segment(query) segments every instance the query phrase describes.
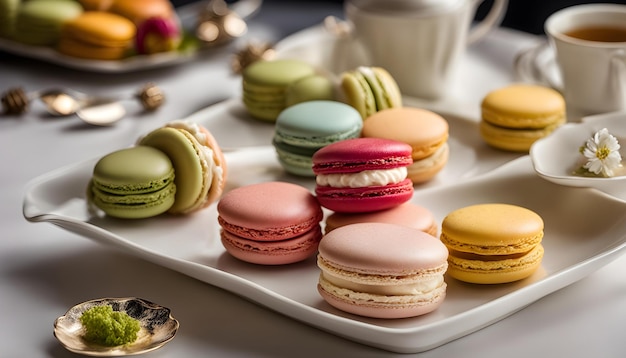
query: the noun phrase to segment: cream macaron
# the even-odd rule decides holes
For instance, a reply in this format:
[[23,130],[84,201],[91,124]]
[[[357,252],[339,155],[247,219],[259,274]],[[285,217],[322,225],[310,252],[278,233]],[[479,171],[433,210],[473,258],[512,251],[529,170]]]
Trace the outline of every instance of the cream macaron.
[[318,283],[318,290],[323,299],[332,306],[340,310],[362,316],[387,319],[413,317],[431,312],[438,308],[444,300],[447,286],[444,277],[447,267],[448,251],[439,239],[416,229],[400,225],[384,223],[359,223],[341,227],[332,231],[324,236],[319,244],[318,265],[321,271]]
[[411,107],[400,107],[382,110],[366,118],[363,124],[362,137],[375,137],[395,140],[411,145],[412,149],[413,164],[408,167],[408,176],[414,184],[424,183],[434,178],[445,166],[449,157],[449,146],[447,142],[449,135],[449,126],[447,121],[441,116],[429,110]]

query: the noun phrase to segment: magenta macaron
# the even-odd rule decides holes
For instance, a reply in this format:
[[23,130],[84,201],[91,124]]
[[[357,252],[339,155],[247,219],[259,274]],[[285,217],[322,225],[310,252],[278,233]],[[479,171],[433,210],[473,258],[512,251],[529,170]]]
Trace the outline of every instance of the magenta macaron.
[[410,200],[413,194],[413,184],[407,177],[407,167],[413,162],[411,154],[413,149],[408,144],[392,140],[377,138],[356,138],[333,143],[317,151],[313,156],[313,170],[316,176],[316,186],[315,191],[321,205],[336,212],[367,212],[388,209],[401,204]]
[[221,241],[227,252],[240,260],[256,264],[271,265],[280,265],[302,261],[314,255],[317,251],[318,244],[322,236],[320,222],[323,216],[321,207],[314,196],[305,187],[285,182],[265,182],[236,188],[224,194],[217,206],[218,214],[218,222],[221,227]]
[[339,310],[362,316],[388,319],[414,317],[431,312],[439,307],[445,299],[447,287],[444,277],[447,267],[448,250],[439,239],[419,230],[405,226],[385,223],[358,223],[337,228],[324,236],[319,245],[318,266],[321,270],[317,287],[322,298],[328,303]]

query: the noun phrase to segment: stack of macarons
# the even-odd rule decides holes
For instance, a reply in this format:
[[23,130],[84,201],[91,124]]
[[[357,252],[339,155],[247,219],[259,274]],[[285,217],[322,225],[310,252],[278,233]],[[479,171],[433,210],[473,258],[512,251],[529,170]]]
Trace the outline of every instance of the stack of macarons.
[[322,208],[309,190],[299,185],[283,182],[264,182],[235,188],[226,193],[218,203],[218,222],[221,227],[221,240],[225,248],[233,257],[246,262],[265,265],[282,265],[302,261],[315,255],[322,236],[320,222],[323,216]]
[[487,144],[495,148],[509,151],[528,152],[534,142],[552,133],[556,128],[565,123],[566,119],[566,110],[564,98],[560,93],[553,89],[538,85],[518,84],[513,84],[492,91],[486,95],[481,104],[481,113],[480,134]]
[[362,117],[364,119],[381,110],[389,108],[402,107],[402,101],[401,93],[395,80],[385,68],[377,67],[361,66],[353,70],[341,73],[340,85],[344,101],[358,110]]
[[512,282],[529,277],[540,267],[544,252],[541,242],[544,234],[544,222],[538,214],[527,208],[516,205],[500,203],[488,203],[468,206],[457,209],[451,212],[443,219],[440,240],[449,248],[449,276],[464,282],[482,284],[496,284]]
[[[6,30],[12,34],[12,39],[16,41],[31,45],[42,46],[54,46],[59,40],[63,26],[69,21],[79,16],[83,13],[83,9],[81,5],[75,1],[61,0],[31,0],[20,2],[17,7],[14,29],[10,29]],[[1,16],[10,16],[10,12]]]
[[441,116],[428,110],[406,106],[382,110],[366,118],[363,125],[362,136],[367,137],[384,138],[404,142],[411,146],[413,163],[408,167],[408,177],[416,184],[427,182],[434,178],[447,164],[449,156],[449,147],[448,143],[449,131],[448,122]]
[[419,230],[405,226],[386,223],[358,223],[336,229],[325,235],[319,244],[318,265],[321,271],[317,287],[322,298],[332,306],[340,310],[362,316],[387,319],[394,319],[418,316],[434,311],[442,304],[446,296],[447,285],[443,278],[447,268],[448,249],[436,238]]
[[262,60],[254,62],[242,70],[242,97],[243,103],[249,114],[254,118],[270,122],[274,122],[281,111],[286,108],[286,89],[292,83],[298,80],[315,74],[315,70],[312,65],[300,60],[282,59],[278,60]]
[[393,208],[410,200],[413,194],[413,184],[407,177],[407,167],[412,164],[412,149],[408,144],[397,141],[379,138],[354,138],[340,141],[329,145],[316,152],[312,157],[313,165],[313,171],[316,177],[315,193],[321,205],[334,212],[353,213],[371,212]]
[[296,104],[281,111],[275,123],[275,131],[272,143],[276,150],[279,162],[287,172],[296,175],[314,177],[312,156],[320,149],[330,144],[344,140],[359,137],[362,127],[362,120],[358,112],[352,107],[341,102],[326,100],[314,100]]
[[205,208],[220,197],[224,189],[227,175],[225,160],[218,144],[210,133],[203,127],[188,121],[173,121],[160,128],[156,129],[139,139],[136,146],[108,154],[96,163],[88,191],[88,197],[91,203],[111,217],[131,219],[151,217],[166,212],[173,214],[189,214]]

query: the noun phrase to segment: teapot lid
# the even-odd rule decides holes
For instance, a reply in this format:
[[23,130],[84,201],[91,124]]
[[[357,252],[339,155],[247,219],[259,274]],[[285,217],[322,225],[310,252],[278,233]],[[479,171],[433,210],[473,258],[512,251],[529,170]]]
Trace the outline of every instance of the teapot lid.
[[424,14],[435,13],[452,9],[457,7],[461,3],[468,0],[348,0],[352,5],[358,8],[369,11],[374,11],[383,13],[404,12],[422,13]]

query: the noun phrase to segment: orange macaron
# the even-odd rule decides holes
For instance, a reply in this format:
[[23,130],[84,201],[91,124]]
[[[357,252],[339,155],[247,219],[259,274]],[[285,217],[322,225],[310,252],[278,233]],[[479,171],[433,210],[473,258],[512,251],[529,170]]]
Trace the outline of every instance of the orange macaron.
[[111,13],[99,11],[87,11],[76,18],[66,23],[62,30],[60,40],[57,47],[58,51],[69,56],[87,59],[104,60],[116,60],[121,59],[127,55],[128,51],[132,48],[133,42],[136,32],[136,27],[131,21],[119,15]]
[[134,24],[139,25],[146,20],[154,17],[167,19],[173,17],[175,13],[171,2],[167,0],[113,0],[108,10],[113,13],[117,14],[131,20]]
[[380,111],[366,118],[363,124],[362,137],[375,137],[395,140],[411,145],[412,149],[413,164],[408,167],[408,177],[416,184],[424,183],[432,179],[444,168],[449,156],[449,147],[447,142],[449,135],[449,126],[447,121],[439,115],[431,111],[419,108],[409,107],[397,107]]

